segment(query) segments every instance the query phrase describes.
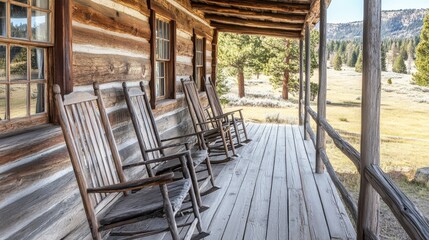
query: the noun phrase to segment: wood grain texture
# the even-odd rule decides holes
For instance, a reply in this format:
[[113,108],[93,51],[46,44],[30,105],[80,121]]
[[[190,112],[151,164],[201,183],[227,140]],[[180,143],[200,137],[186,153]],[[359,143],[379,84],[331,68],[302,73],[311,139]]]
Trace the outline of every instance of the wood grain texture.
[[316,142],[316,172],[321,174],[324,170],[324,166],[321,157],[321,151],[326,150],[326,145],[325,132],[320,123],[320,119],[326,118],[327,77],[327,51],[326,47],[327,43],[327,8],[325,0],[320,0],[320,15],[319,30],[320,34],[319,39],[319,74],[318,101],[317,100],[318,117],[316,121],[317,125]]
[[362,84],[361,141],[361,158],[360,171],[361,177],[358,208],[358,222],[357,239],[365,239],[364,231],[369,230],[379,237],[380,227],[379,221],[380,219],[380,200],[378,194],[370,185],[365,177],[365,169],[374,164],[379,166],[380,162],[380,112],[381,90],[381,65],[380,61],[381,53],[381,0],[365,0],[364,4],[363,57]]

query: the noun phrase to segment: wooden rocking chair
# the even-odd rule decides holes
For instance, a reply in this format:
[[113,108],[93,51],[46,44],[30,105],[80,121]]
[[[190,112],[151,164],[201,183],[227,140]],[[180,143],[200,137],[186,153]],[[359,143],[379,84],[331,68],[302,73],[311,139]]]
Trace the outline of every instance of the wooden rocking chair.
[[220,163],[232,160],[233,158],[229,156],[229,150],[232,151],[233,156],[237,156],[232,138],[230,127],[222,124],[222,118],[212,117],[206,115],[204,109],[201,104],[198,94],[197,86],[190,76],[190,80],[181,79],[183,89],[193,124],[195,132],[203,132],[203,136],[198,140],[201,142],[205,142],[208,149],[212,156],[226,155],[226,158],[222,160],[212,161],[212,163]]
[[[186,153],[176,155],[162,161],[179,159],[184,170],[184,179],[173,182],[173,173],[131,181],[127,181],[124,174],[120,157],[99,90],[98,85],[94,84],[96,96],[86,93],[78,92],[67,95],[62,99],[59,86],[54,84],[55,103],[59,114],[59,119],[73,167],[93,239],[103,239],[102,231],[111,230],[110,236],[120,236],[126,238],[143,237],[164,232],[169,230],[173,239],[179,239],[178,227],[191,226],[186,234],[187,239],[191,238],[196,226],[199,234],[195,237],[199,238],[209,235],[202,230],[201,218],[186,163]],[[116,228],[148,219],[156,217],[165,217],[169,226],[145,231],[121,231]],[[195,218],[192,222],[181,226],[177,226],[175,216],[181,209],[183,201],[188,193],[192,201],[192,207]],[[159,160],[154,160],[150,162],[155,164]]]
[[[216,90],[216,88],[209,77],[205,82],[205,88],[210,107],[211,109],[212,117],[221,118],[223,123],[231,126],[238,144],[240,146],[252,140],[248,138],[246,127],[241,109],[225,113],[224,113],[218,96]],[[237,118],[233,115],[236,113],[239,113],[239,118]]]
[[[166,157],[165,150],[174,148],[183,147],[192,154],[187,155],[188,164],[193,185],[196,192],[197,201],[200,207],[200,211],[207,209],[202,204],[199,190],[204,188],[210,180],[212,187],[211,192],[220,188],[215,185],[213,173],[207,149],[205,144],[195,146],[190,150],[190,142],[185,141],[190,138],[201,136],[201,132],[163,139],[161,139],[158,131],[150,103],[144,88],[143,82],[140,82],[140,88],[128,88],[126,82],[123,82],[123,90],[128,108],[142,153],[143,157],[143,163],[137,164],[144,164],[154,159]],[[158,165],[153,168],[150,167],[149,176],[155,176],[170,171],[181,170],[181,164],[179,160],[174,161],[169,161],[163,164]],[[208,172],[207,177],[201,179],[197,179],[195,169],[203,163],[207,166],[203,169]],[[181,140],[185,142],[172,144],[164,144],[176,140]],[[135,165],[134,163],[124,167],[124,168]],[[199,186],[198,182],[202,182]]]

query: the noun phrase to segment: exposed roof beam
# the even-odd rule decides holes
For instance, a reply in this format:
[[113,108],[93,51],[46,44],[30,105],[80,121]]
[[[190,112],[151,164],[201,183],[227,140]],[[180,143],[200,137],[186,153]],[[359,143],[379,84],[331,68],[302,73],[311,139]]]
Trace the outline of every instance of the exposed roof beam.
[[198,3],[192,3],[192,7],[196,9],[200,10],[206,13],[221,14],[231,16],[251,18],[253,19],[274,20],[285,22],[296,23],[304,23],[305,19],[305,15],[286,14],[282,13],[262,12],[246,10],[226,7],[220,6],[216,6]]
[[271,1],[249,0],[242,1],[234,0],[196,0],[195,2],[206,3],[218,6],[242,8],[251,9],[256,9],[268,11],[274,11],[292,13],[290,12],[301,14],[307,14],[310,8],[310,4],[294,3],[279,2]]
[[272,29],[289,30],[294,30],[298,31],[302,30],[303,26],[303,24],[292,23],[274,22],[270,21],[254,20],[249,20],[236,17],[228,17],[220,15],[212,14],[205,14],[205,18],[209,20],[219,22],[217,23],[222,23],[235,25],[251,27],[268,28]]
[[217,29],[219,31],[224,32],[228,32],[241,34],[258,35],[272,36],[276,37],[293,38],[301,38],[301,31],[291,31],[275,29],[267,29],[251,27],[247,27],[228,24],[225,24],[213,22],[211,25]]

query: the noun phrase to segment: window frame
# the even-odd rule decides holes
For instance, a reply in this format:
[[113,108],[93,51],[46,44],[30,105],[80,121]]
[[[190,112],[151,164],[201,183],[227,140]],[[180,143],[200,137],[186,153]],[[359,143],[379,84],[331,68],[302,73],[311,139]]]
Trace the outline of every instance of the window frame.
[[[206,46],[207,38],[201,34],[197,34],[194,28],[193,39],[193,77],[199,91],[205,91],[205,87],[204,78],[205,78],[207,73],[206,71],[207,69],[206,64],[207,66],[206,59],[207,61],[206,50]],[[202,44],[201,48],[203,49],[198,49],[198,45],[198,44],[200,40]],[[199,62],[199,57],[203,58],[200,60],[203,62]],[[202,76],[199,76],[201,71]]]
[[[48,91],[52,77],[50,70],[52,59],[51,53],[54,46],[55,25],[54,14],[56,5],[54,0],[49,1],[48,9],[41,8],[33,6],[32,1],[28,0],[28,3],[21,3],[14,0],[0,0],[0,2],[5,4],[6,8],[5,24],[6,35],[0,35],[0,45],[5,46],[6,50],[5,61],[6,59],[6,80],[1,82],[1,85],[5,87],[5,111],[6,119],[0,120],[0,130],[3,132],[10,132],[23,127],[29,127],[49,122],[50,118],[50,93]],[[11,80],[11,65],[10,52],[12,46],[23,47],[27,49],[27,61],[26,65],[27,71],[26,73],[27,77],[25,80]],[[27,14],[27,38],[20,38],[12,37],[11,26],[11,19],[10,5],[25,7]],[[25,116],[16,117],[11,119],[11,108],[10,104],[11,96],[11,91],[12,85],[26,85],[26,104],[26,112]],[[48,14],[48,41],[32,40],[32,13],[34,9]],[[40,48],[44,50],[43,79],[31,80],[31,71],[32,67],[31,58],[31,49]],[[31,90],[33,85],[37,85],[39,83],[44,83],[43,96],[44,111],[39,113],[32,114],[31,103],[32,105]]]
[[[167,99],[176,99],[176,31],[176,23],[174,16],[167,14],[168,12],[159,5],[152,1],[148,1],[150,2],[150,19],[149,21],[151,29],[151,78],[149,83],[150,93],[150,103],[152,108],[155,109],[157,102]],[[159,39],[156,34],[157,30],[157,21],[162,21],[169,24],[169,58],[167,62],[165,59],[158,59],[157,47],[157,43]],[[157,83],[157,62],[163,62],[165,65],[165,72],[164,89],[165,93],[164,96],[157,96],[157,91],[156,87]],[[161,12],[163,14],[158,16],[157,12]]]

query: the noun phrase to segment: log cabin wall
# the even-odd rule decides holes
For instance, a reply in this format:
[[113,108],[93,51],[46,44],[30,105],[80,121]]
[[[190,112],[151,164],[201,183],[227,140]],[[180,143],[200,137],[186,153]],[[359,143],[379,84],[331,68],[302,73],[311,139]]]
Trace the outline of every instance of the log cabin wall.
[[[81,239],[90,238],[88,226],[66,147],[65,147],[60,127],[48,124],[0,139],[0,223],[1,238],[24,239]],[[73,50],[73,91],[92,91],[92,82],[96,81],[100,82],[108,113],[123,162],[138,161],[141,157],[133,129],[122,93],[121,82],[126,81],[132,86],[137,86],[140,80],[148,87],[151,78],[150,51],[150,27],[148,22],[150,14],[146,1],[136,0],[74,0],[72,12]],[[193,56],[193,46],[192,35],[194,31],[206,38],[206,77],[211,75],[211,51],[212,29],[201,21],[203,17],[194,13],[188,0],[167,1],[157,0],[156,4],[174,17],[177,25],[176,66],[176,99],[168,99],[157,103],[154,111],[161,137],[165,135],[171,136],[193,131],[180,83],[180,78],[187,78],[193,74],[192,60]],[[126,173],[129,178],[139,177],[145,173],[142,168]],[[200,95],[205,102],[204,94]]]

